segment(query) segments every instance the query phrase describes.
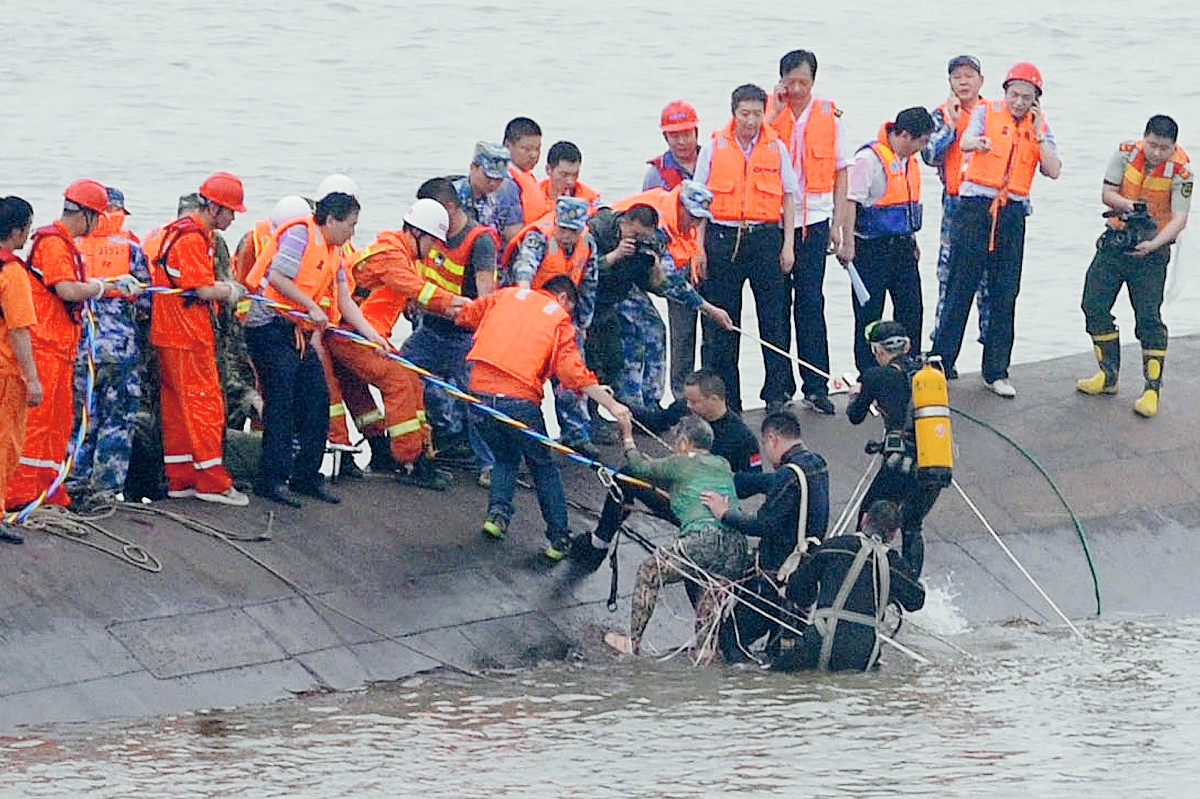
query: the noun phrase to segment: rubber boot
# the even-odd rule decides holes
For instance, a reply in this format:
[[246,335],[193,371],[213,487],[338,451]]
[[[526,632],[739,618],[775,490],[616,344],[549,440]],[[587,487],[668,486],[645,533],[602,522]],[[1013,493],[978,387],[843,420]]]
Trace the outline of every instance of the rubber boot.
[[1077,391],[1089,395],[1116,394],[1118,390],[1118,375],[1120,367],[1120,343],[1118,330],[1108,333],[1093,335],[1094,351],[1101,370],[1091,378],[1078,380],[1076,384]]
[[373,473],[388,473],[397,471],[401,466],[392,456],[389,439],[385,434],[368,438],[368,441],[372,455],[369,466]]
[[1143,349],[1143,371],[1145,379],[1145,387],[1143,393],[1134,403],[1133,409],[1136,414],[1145,418],[1150,418],[1156,415],[1158,410],[1163,364],[1166,353],[1165,349],[1157,350]]

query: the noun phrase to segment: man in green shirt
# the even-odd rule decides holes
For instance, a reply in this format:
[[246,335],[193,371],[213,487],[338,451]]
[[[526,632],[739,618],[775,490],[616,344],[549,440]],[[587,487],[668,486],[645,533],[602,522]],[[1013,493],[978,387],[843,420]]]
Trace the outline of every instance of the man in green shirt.
[[709,452],[713,438],[712,427],[697,416],[688,416],[678,424],[673,454],[663,459],[648,459],[638,450],[632,434],[632,423],[628,419],[620,421],[628,465],[622,470],[627,474],[645,479],[669,491],[671,509],[680,524],[680,537],[669,547],[658,550],[639,567],[633,595],[629,635],[613,632],[605,634],[605,642],[617,652],[638,654],[643,633],[651,618],[661,586],[689,578],[705,580],[710,577],[733,579],[740,577],[747,563],[747,543],[744,535],[721,524],[700,500],[701,493],[713,492],[729,498],[736,505],[736,491],[732,472],[726,460]]

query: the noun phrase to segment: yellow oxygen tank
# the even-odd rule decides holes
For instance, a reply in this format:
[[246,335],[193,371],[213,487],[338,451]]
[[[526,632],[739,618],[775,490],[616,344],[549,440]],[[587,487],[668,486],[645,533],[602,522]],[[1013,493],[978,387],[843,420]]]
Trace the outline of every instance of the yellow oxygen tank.
[[924,482],[943,486],[951,484],[953,464],[953,450],[947,380],[941,368],[941,358],[933,356],[913,375],[911,387],[917,457],[918,477]]

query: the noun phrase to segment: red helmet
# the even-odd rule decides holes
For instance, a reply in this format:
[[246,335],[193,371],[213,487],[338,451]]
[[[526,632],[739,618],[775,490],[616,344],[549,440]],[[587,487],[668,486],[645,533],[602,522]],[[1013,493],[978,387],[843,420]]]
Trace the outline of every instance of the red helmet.
[[246,211],[244,204],[244,188],[241,180],[236,176],[227,172],[216,172],[207,178],[200,186],[199,193],[205,199],[215,204],[240,213]]
[[64,192],[65,199],[83,208],[103,214],[108,208],[108,193],[103,184],[91,179],[80,179],[69,185]]
[[695,108],[690,104],[682,100],[676,100],[667,104],[661,112],[660,127],[663,132],[679,132],[698,128],[698,116]]
[[1035,88],[1038,96],[1042,95],[1043,85],[1041,73],[1035,65],[1029,62],[1021,62],[1014,65],[1007,74],[1003,83],[1003,88],[1007,89],[1010,83],[1014,81],[1023,81],[1032,84]]

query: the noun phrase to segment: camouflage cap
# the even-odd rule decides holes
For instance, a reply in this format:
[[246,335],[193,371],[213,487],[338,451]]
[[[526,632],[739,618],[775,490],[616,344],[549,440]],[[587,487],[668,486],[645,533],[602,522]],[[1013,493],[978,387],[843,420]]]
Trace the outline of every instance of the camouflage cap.
[[587,222],[589,207],[588,201],[582,198],[567,196],[559,196],[555,202],[555,220],[556,226],[575,231],[583,230]]
[[488,178],[497,179],[506,177],[511,156],[509,149],[502,145],[484,141],[478,141],[475,146],[473,158],[473,163],[479,165]]
[[197,191],[193,193],[181,196],[179,199],[177,209],[177,215],[181,217],[187,214],[200,209],[206,203]]
[[125,197],[122,191],[113,187],[106,187],[109,209],[118,208],[130,215],[125,206]]
[[709,220],[713,218],[710,208],[714,196],[707,186],[694,180],[683,180],[681,184],[680,200],[689,214],[696,218]]

